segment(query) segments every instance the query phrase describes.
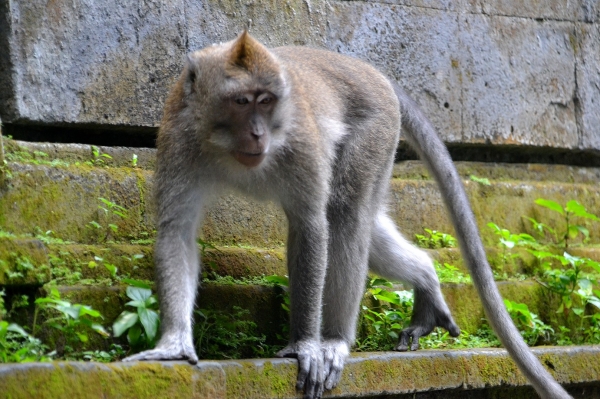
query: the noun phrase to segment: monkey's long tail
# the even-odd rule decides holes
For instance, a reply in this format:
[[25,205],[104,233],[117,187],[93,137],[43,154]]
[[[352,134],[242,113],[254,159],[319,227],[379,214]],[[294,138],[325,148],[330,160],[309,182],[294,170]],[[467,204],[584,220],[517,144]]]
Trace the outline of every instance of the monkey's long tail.
[[424,114],[413,100],[396,84],[392,82],[400,104],[403,129],[407,135],[408,141],[426,164],[437,180],[448,208],[460,243],[461,252],[469,268],[473,280],[483,304],[487,317],[494,330],[520,369],[542,398],[572,398],[569,394],[559,385],[529,349],[508,314],[494,280],[491,268],[488,263],[477,225],[461,180],[453,164],[447,149]]

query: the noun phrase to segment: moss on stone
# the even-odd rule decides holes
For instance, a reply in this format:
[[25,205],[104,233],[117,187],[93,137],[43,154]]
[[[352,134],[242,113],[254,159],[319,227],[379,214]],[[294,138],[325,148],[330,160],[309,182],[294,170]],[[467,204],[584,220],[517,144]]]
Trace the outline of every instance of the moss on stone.
[[[295,389],[297,362],[290,359],[267,359],[216,362],[201,361],[196,367],[180,362],[115,363],[107,364],[66,362],[60,363],[10,365],[0,365],[0,392],[7,398],[16,399],[69,397],[73,399],[86,398],[131,398],[152,397],[185,398],[234,398],[238,399],[279,398],[296,398],[299,394]],[[338,397],[372,397],[409,394],[416,395],[431,392],[459,397],[456,392],[468,393],[465,389],[486,389],[468,397],[496,397],[493,393],[512,386],[511,396],[502,395],[497,397],[527,398],[532,393],[525,380],[505,351],[496,349],[479,350],[425,351],[405,353],[372,353],[352,354],[345,367],[340,384],[329,394]],[[540,348],[533,351],[562,384],[577,384],[588,387],[598,387],[597,377],[600,372],[600,351],[594,347]]]
[[48,253],[46,248],[43,243],[35,239],[14,237],[16,238],[0,238],[0,285],[38,285],[42,284],[50,279],[50,270],[48,260]]
[[222,276],[231,276],[235,278],[240,278],[252,276],[269,275],[283,275],[288,273],[285,264],[285,254],[283,249],[267,249],[251,248],[221,247],[219,248],[206,250],[204,256],[203,260],[204,269],[214,272]]
[[227,373],[226,384],[226,397],[237,398],[254,398],[263,397],[270,398],[291,397],[295,397],[295,380],[297,372],[296,365],[290,364],[281,364],[275,369],[271,361],[267,360],[259,362],[257,361],[237,361],[226,368]]
[[128,277],[143,280],[154,280],[154,269],[152,247],[144,245],[136,245],[121,243],[110,243],[103,245],[69,244],[68,245],[52,244],[48,246],[50,253],[60,258],[68,269],[79,272],[82,279],[101,280],[110,282],[112,278],[106,264],[116,265],[120,277]]

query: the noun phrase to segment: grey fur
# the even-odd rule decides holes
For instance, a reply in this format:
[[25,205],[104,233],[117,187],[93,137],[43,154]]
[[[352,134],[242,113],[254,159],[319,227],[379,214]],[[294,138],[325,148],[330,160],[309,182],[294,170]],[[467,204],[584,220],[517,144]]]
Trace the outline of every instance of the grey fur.
[[[543,398],[569,397],[529,352],[507,314],[495,286],[461,182],[443,144],[414,103],[380,73],[366,63],[334,53],[299,47],[286,47],[268,50],[244,32],[237,40],[190,54],[188,64],[168,99],[158,141],[156,188],[159,218],[156,251],[157,286],[161,302],[162,336],[155,349],[132,356],[125,360],[186,359],[195,364],[197,357],[192,344],[191,319],[199,272],[195,233],[209,203],[223,189],[234,189],[242,193],[279,202],[289,219],[288,250],[287,255],[291,297],[290,344],[277,355],[297,358],[299,366],[297,385],[307,399],[320,398],[324,390],[334,388],[341,378],[343,366],[355,337],[357,316],[368,267],[380,275],[409,282],[415,289],[415,311],[409,328],[403,332],[396,350],[418,349],[419,337],[428,334],[436,325],[446,328],[454,337],[460,333],[443,298],[435,271],[428,256],[404,240],[388,217],[384,207],[402,118],[408,135],[440,183],[452,215],[462,247],[492,323],[523,370]],[[248,100],[257,112],[223,117],[236,107],[222,98]],[[276,100],[275,106],[259,112],[258,100],[265,92]],[[262,153],[260,160],[238,153]]]

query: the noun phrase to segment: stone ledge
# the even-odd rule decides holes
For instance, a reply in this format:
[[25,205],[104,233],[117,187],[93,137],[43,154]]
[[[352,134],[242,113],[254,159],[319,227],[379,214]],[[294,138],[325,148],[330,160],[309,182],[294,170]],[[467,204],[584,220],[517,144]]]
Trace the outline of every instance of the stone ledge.
[[[155,203],[152,195],[153,173],[149,170],[126,168],[96,168],[85,165],[65,167],[9,162],[8,168],[13,177],[0,191],[0,223],[5,230],[15,234],[32,233],[37,226],[43,231],[52,230],[55,237],[85,243],[138,238],[142,238],[141,234],[155,229],[154,216]],[[484,226],[491,221],[512,231],[524,231],[534,234],[524,216],[528,216],[552,226],[562,226],[564,219],[556,213],[534,205],[536,198],[550,199],[563,204],[575,198],[591,211],[600,208],[600,188],[590,183],[598,168],[576,168],[565,171],[563,176],[583,174],[582,183],[531,181],[502,181],[492,180],[489,186],[466,180],[464,184],[486,245],[496,245],[497,238],[490,229]],[[280,248],[286,240],[287,222],[281,209],[272,202],[260,203],[238,195],[228,195],[221,198],[208,213],[201,235],[205,241],[220,245],[248,245],[266,248]],[[429,180],[396,179],[392,179],[389,213],[406,237],[423,234],[423,227],[454,234],[436,183]],[[98,207],[100,197],[108,199],[128,209],[128,219],[108,218]],[[600,235],[600,225],[589,225],[591,241],[595,243]],[[90,229],[88,225],[90,221],[99,221],[105,230]],[[107,223],[115,223],[118,227],[118,233],[106,231]]]
[[[147,397],[190,398],[235,398],[239,399],[264,398],[297,398],[302,396],[295,391],[296,361],[291,359],[254,359],[231,361],[202,361],[195,367],[183,362],[114,363],[109,364],[74,362],[11,364],[0,365],[0,390],[5,398],[71,398],[143,398]],[[355,354],[348,360],[340,386],[324,396],[333,398],[356,397],[369,398],[408,394],[414,395],[429,394],[440,391],[451,396],[487,397],[491,391],[499,391],[493,397],[525,397],[522,393],[532,391],[504,349],[478,349],[477,350],[423,351],[407,353],[390,352]],[[582,346],[578,347],[550,347],[533,349],[534,353],[550,368],[551,373],[577,397],[584,385],[587,395],[592,390],[597,391],[600,384],[597,379],[600,374],[600,346]],[[473,390],[483,390],[474,395]]]

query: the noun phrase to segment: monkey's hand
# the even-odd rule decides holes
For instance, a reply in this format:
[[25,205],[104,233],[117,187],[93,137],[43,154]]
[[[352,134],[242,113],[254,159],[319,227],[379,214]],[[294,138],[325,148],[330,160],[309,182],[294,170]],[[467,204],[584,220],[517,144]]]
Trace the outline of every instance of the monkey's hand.
[[198,361],[198,357],[193,346],[191,338],[185,340],[178,337],[163,336],[154,349],[144,351],[123,359],[124,362],[158,360],[186,360],[191,364],[196,364]]
[[342,372],[346,358],[349,356],[349,346],[344,340],[326,340],[322,345],[322,349],[324,360],[324,373],[325,381],[324,385],[326,390],[330,390],[337,386],[341,378]]
[[317,399],[321,398],[324,388],[324,377],[323,356],[320,343],[316,341],[299,341],[290,344],[276,354],[279,357],[284,357],[297,358],[299,370],[296,385],[297,390],[304,390],[304,399]]

